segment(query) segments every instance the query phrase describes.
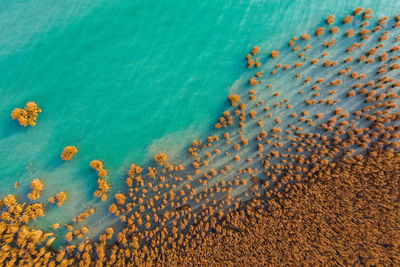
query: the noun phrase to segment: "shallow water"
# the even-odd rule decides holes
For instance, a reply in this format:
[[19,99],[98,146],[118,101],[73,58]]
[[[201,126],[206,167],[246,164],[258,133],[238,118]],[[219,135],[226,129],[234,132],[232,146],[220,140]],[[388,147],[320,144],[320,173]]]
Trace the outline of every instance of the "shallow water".
[[[145,165],[159,151],[166,152],[170,158],[178,158],[193,139],[207,136],[217,117],[228,104],[226,100],[229,91],[242,90],[241,85],[248,80],[244,56],[252,46],[258,45],[267,50],[286,45],[289,38],[312,30],[330,14],[342,17],[358,6],[373,9],[376,17],[384,15],[391,16],[398,13],[400,4],[396,1],[322,1],[308,1],[194,1],[190,2],[166,1],[159,2],[139,1],[70,1],[64,3],[49,1],[4,1],[0,7],[0,191],[1,197],[10,192],[26,195],[30,180],[37,177],[45,182],[47,190],[41,195],[44,200],[61,190],[67,191],[69,198],[62,209],[50,211],[48,219],[51,224],[52,218],[67,219],[90,204],[96,183],[96,174],[87,166],[90,161],[97,158],[104,161],[114,187],[118,188],[127,168],[133,162]],[[42,109],[37,126],[32,128],[22,128],[8,116],[14,107],[23,107],[27,101],[36,101]],[[58,157],[66,145],[76,145],[80,151],[72,161],[65,163]],[[16,180],[22,185],[16,192],[12,187]]]

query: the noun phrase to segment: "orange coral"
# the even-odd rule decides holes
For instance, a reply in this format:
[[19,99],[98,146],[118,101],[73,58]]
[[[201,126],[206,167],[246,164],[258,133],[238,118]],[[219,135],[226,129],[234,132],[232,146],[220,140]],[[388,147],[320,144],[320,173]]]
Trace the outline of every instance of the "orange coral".
[[348,37],[350,37],[354,36],[354,32],[355,33],[353,29],[349,29],[346,33],[347,38]]
[[253,77],[249,80],[249,84],[252,85],[256,85],[260,83]]
[[331,24],[335,22],[335,15],[332,14],[328,16],[326,20],[325,20],[327,24]]
[[136,175],[134,174],[140,174],[142,172],[142,168],[141,167],[134,164],[131,164],[129,171],[128,169],[128,174],[130,178],[132,178]]
[[94,160],[90,162],[90,167],[94,169],[99,172],[100,171],[103,169],[103,163],[99,160]]
[[167,160],[167,155],[163,153],[159,153],[159,154],[154,157],[154,158],[158,165],[163,166],[164,164]]
[[[240,194],[235,201],[229,194],[234,187],[248,184],[242,195],[249,199],[253,197],[252,193],[258,198],[248,204],[254,207],[259,206],[260,193],[268,196],[267,201],[275,198],[274,192],[284,193],[294,189],[295,181],[300,182],[299,190],[304,190],[318,178],[314,170],[325,175],[325,169],[320,169],[318,164],[330,167],[337,163],[334,155],[351,155],[356,146],[367,148],[369,143],[376,143],[378,147],[387,146],[391,154],[400,147],[399,136],[399,126],[392,121],[399,121],[399,113],[390,113],[392,108],[397,109],[397,90],[400,85],[391,69],[400,69],[400,65],[394,61],[399,57],[391,53],[400,49],[391,42],[384,52],[379,50],[384,44],[366,43],[354,43],[348,51],[358,48],[355,58],[365,55],[361,59],[367,62],[379,57],[386,62],[379,67],[379,74],[387,71],[391,77],[384,76],[368,82],[366,74],[358,74],[348,63],[345,67],[332,68],[343,62],[352,62],[352,57],[328,58],[328,51],[317,57],[310,51],[311,62],[316,65],[321,57],[321,65],[327,66],[327,82],[315,75],[307,79],[307,73],[297,74],[299,84],[304,82],[307,88],[293,88],[300,94],[313,92],[305,101],[306,105],[326,104],[331,105],[349,100],[341,96],[353,97],[356,102],[365,97],[368,105],[360,105],[361,110],[354,110],[352,105],[340,106],[346,110],[331,107],[307,110],[289,115],[289,98],[281,101],[280,93],[274,90],[262,94],[262,89],[273,88],[271,84],[259,89],[256,99],[255,90],[249,90],[249,97],[242,103],[239,95],[228,97],[234,106],[224,113],[216,125],[221,129],[235,123],[226,133],[220,132],[221,139],[218,144],[218,136],[210,136],[204,141],[194,141],[189,151],[195,171],[187,164],[188,170],[181,174],[167,172],[184,169],[182,165],[175,166],[166,162],[166,157],[157,155],[155,159],[163,167],[149,168],[147,174],[155,180],[150,182],[141,175],[142,169],[134,164],[130,166],[126,183],[129,189],[115,195],[114,203],[108,203],[108,210],[126,224],[116,234],[117,243],[106,241],[113,236],[114,230],[110,228],[100,236],[100,242],[84,241],[83,237],[89,230],[85,227],[80,228],[76,224],[89,216],[92,211],[84,211],[69,224],[66,239],[75,242],[56,251],[44,249],[39,251],[24,239],[12,240],[13,238],[26,233],[25,229],[10,227],[2,222],[19,213],[21,207],[14,204],[16,199],[10,196],[0,202],[2,210],[0,228],[4,251],[18,249],[22,251],[28,248],[37,254],[47,256],[35,258],[35,262],[45,265],[48,257],[51,264],[68,265],[122,265],[124,258],[146,263],[142,256],[149,255],[149,261],[153,260],[151,254],[159,255],[158,249],[171,237],[181,236],[176,244],[172,237],[170,246],[175,247],[186,240],[185,233],[201,236],[201,232],[186,231],[185,227],[192,222],[197,224],[209,216],[218,215],[220,219],[232,204],[238,209],[241,202]],[[95,195],[103,201],[109,197],[110,185],[104,178],[107,174],[102,162],[95,160],[90,165],[98,174],[98,187]],[[303,57],[302,62],[290,61],[293,67],[308,67],[308,45],[303,49],[304,41],[300,41],[295,56]],[[328,91],[329,87],[342,84],[342,80],[334,78],[335,73],[339,73],[344,82],[350,78],[360,80],[349,86],[340,86]],[[205,234],[212,228],[221,233],[221,226],[210,220],[203,224]],[[204,213],[185,213],[190,211],[189,203],[203,207]],[[43,213],[43,208],[32,206],[28,219]],[[290,69],[290,65],[276,64],[275,73],[285,75],[283,69]],[[292,125],[286,126],[286,116],[292,116],[295,125],[305,122],[304,128]],[[130,248],[139,247],[136,233],[145,245],[141,251],[134,251]],[[347,157],[351,166],[356,167],[361,160],[358,156],[354,159]],[[364,128],[357,126],[361,118],[372,122]],[[53,203],[67,197],[59,194],[48,200]],[[263,123],[268,126],[255,136],[255,126],[263,127]],[[244,212],[254,218],[255,210],[246,208]],[[324,46],[329,47],[336,43],[334,39],[325,41]],[[360,30],[358,16],[355,23],[357,34]],[[157,241],[156,247],[146,241],[151,239]],[[304,101],[293,94],[296,103]],[[267,192],[268,180],[274,183]],[[254,68],[259,64],[258,59],[253,59]],[[231,171],[227,180],[221,176]],[[248,102],[248,98],[253,101],[257,99],[269,101]],[[265,173],[266,180],[256,177]],[[45,245],[49,246],[54,239],[50,238]],[[263,72],[259,72],[254,77],[254,82]],[[268,117],[275,126],[284,125],[280,128],[269,124]],[[230,165],[232,160],[244,162]],[[318,131],[308,131],[308,125]],[[97,259],[97,263],[90,263],[90,259]],[[22,263],[24,259],[17,259],[16,263]],[[260,170],[257,165],[263,166],[266,170]],[[249,125],[245,132],[245,120]],[[204,185],[199,188],[194,182]],[[373,78],[377,74],[373,67]],[[333,95],[325,100],[325,95]],[[182,184],[185,176],[188,181]],[[364,45],[369,48],[362,51]],[[251,60],[251,52],[247,59]],[[79,245],[79,239],[84,242]],[[321,109],[321,113],[314,112]],[[282,120],[275,116],[282,116]],[[322,34],[323,30],[316,31]],[[54,229],[60,226],[55,224]]]
[[333,26],[330,30],[331,33],[338,33],[339,29],[336,25],[334,28]]
[[110,187],[109,186],[109,185],[105,180],[99,179],[98,178],[98,182],[99,188],[103,193],[108,192]]
[[98,176],[102,178],[106,177],[108,173],[107,170],[103,169],[98,172]]
[[261,48],[256,46],[252,48],[252,54],[255,55],[259,53],[260,49]]
[[248,68],[252,68],[254,66],[255,62],[253,59],[249,59],[251,60],[248,60]]
[[354,15],[358,15],[362,13],[361,12],[365,9],[362,7],[357,7],[353,12]]
[[369,19],[373,17],[372,13],[372,9],[368,8],[370,9],[366,9],[364,12],[363,17],[363,19],[367,20],[365,19]]
[[78,149],[74,146],[68,146],[66,147],[65,147],[61,155],[61,158],[64,160],[71,160],[78,151]]
[[321,27],[317,29],[315,33],[316,36],[320,36],[324,35],[324,32],[325,28]]
[[57,194],[56,193],[57,204],[58,206],[62,206],[65,201],[67,198],[66,193],[62,191],[60,192]]
[[110,187],[110,186],[107,181],[104,180],[99,178],[98,181],[98,190],[95,191],[94,196],[99,197],[100,197],[102,201],[104,201],[108,198],[107,197],[106,193],[109,191]]
[[109,208],[109,212],[113,214],[117,213],[118,211],[118,206],[117,208],[116,203],[115,205],[114,203],[110,205]]
[[121,193],[117,193],[116,195],[115,193],[115,198],[117,202],[117,203],[121,205],[125,203],[126,199],[126,196],[125,195]]
[[309,35],[306,33],[305,33],[300,37],[304,40],[309,40],[311,38],[310,35]]
[[37,118],[40,112],[42,111],[35,102],[28,102],[25,107],[24,109],[16,108],[12,111],[11,115],[12,119],[17,120],[19,121],[20,125],[24,126],[25,127],[29,125],[30,126],[35,126]]
[[230,101],[232,106],[236,106],[241,100],[240,96],[236,94],[231,94],[231,96],[230,94],[228,98]]
[[102,179],[102,178],[106,177],[108,172],[103,168],[103,164],[101,161],[97,160],[92,160],[89,165],[98,172],[98,178],[99,176],[98,183],[98,190],[95,191],[94,196],[99,197],[100,197],[102,201],[105,201],[107,199],[107,195],[104,193],[107,193],[109,190],[110,186],[106,180]]
[[40,193],[44,188],[44,184],[38,179],[34,179],[33,181],[32,179],[31,186],[32,192],[28,194],[28,198],[31,200],[35,200],[39,198],[40,197]]
[[349,15],[347,15],[342,21],[342,23],[347,24],[352,22],[353,21],[353,17]]
[[271,57],[276,58],[279,56],[279,52],[274,50],[275,51],[271,51]]

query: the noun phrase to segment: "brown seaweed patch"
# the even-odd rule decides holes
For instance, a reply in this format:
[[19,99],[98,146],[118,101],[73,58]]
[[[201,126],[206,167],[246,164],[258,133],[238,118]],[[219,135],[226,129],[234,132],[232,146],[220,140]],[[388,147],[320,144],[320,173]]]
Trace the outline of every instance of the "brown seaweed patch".
[[256,46],[252,48],[252,53],[253,55],[257,55],[259,53],[260,49],[261,48]]
[[361,14],[361,12],[365,9],[362,7],[357,7],[353,12],[354,15],[356,16],[360,14]]
[[240,104],[241,98],[239,95],[235,94],[230,94],[228,98],[231,103],[232,106],[234,106],[238,105],[239,102]]
[[300,37],[304,40],[310,40],[311,38],[311,36],[306,33],[305,33]]
[[316,30],[315,34],[316,36],[320,36],[324,35],[325,28],[321,27],[320,27]]
[[35,102],[28,102],[25,107],[24,109],[16,108],[12,111],[11,115],[12,119],[17,120],[20,124],[21,125],[25,127],[28,126],[35,126],[36,124],[37,118],[39,114],[42,110],[39,107]]
[[40,193],[44,188],[44,184],[39,179],[35,179],[31,181],[31,186],[30,186],[32,190],[27,196],[30,200],[35,200],[39,198],[40,197]]
[[353,20],[353,16],[349,15],[347,15],[342,21],[342,23],[347,24],[352,22]]
[[154,159],[158,165],[163,166],[164,164],[165,162],[166,164],[167,159],[167,155],[163,153],[161,153],[157,154],[154,158]]
[[332,14],[328,16],[325,21],[326,21],[327,24],[331,24],[335,22],[335,15]]
[[67,198],[67,196],[65,192],[62,191],[56,194],[57,205],[59,206],[62,206],[65,201]]
[[67,146],[67,148],[66,146],[61,154],[61,158],[64,160],[71,160],[78,151],[78,149],[74,146]]
[[279,54],[279,52],[275,50],[274,50],[272,51],[271,51],[270,55],[272,56],[270,57],[277,58],[278,58]]

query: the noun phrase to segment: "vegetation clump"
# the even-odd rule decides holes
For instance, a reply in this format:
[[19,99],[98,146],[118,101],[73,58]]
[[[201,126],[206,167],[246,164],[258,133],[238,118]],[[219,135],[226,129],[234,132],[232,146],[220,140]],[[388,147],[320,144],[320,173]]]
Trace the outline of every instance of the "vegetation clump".
[[44,188],[44,184],[38,179],[33,179],[31,183],[31,187],[32,191],[27,195],[30,200],[35,200],[39,198],[40,197],[40,193]]
[[108,197],[106,193],[109,191],[110,187],[109,183],[104,179],[107,175],[108,174],[107,170],[104,169],[104,163],[99,160],[92,160],[89,165],[92,168],[97,172],[98,176],[98,188],[95,192],[93,196],[100,197],[102,201],[105,201]]
[[167,160],[167,155],[163,153],[160,153],[154,157],[155,160],[158,165],[163,166],[164,164]]
[[230,94],[228,98],[230,101],[232,106],[236,106],[241,100],[240,96],[236,94],[231,94],[231,96]]
[[66,147],[65,147],[61,155],[61,157],[62,159],[68,161],[66,160],[71,160],[78,151],[78,149],[74,146],[68,146]]
[[37,118],[39,114],[42,110],[39,107],[35,102],[28,102],[25,107],[24,109],[16,108],[12,111],[11,115],[12,119],[17,120],[20,124],[21,125],[25,127],[30,126],[35,126],[36,124]]

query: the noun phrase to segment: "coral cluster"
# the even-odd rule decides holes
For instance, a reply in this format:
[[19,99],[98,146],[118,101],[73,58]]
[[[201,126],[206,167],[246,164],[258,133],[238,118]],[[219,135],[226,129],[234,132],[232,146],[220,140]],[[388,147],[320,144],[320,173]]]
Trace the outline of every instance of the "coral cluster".
[[55,266],[54,254],[49,249],[55,238],[53,233],[46,233],[41,230],[37,230],[27,224],[36,218],[44,216],[44,205],[39,203],[29,204],[20,204],[14,195],[9,195],[0,200],[0,210],[1,214],[0,229],[0,245],[1,249],[0,258],[0,265],[4,266],[27,265],[31,265],[36,257],[38,265],[44,265],[47,263],[53,262],[53,266]]
[[61,154],[61,157],[62,159],[68,161],[66,160],[71,160],[78,151],[78,149],[74,146],[66,146]]
[[62,191],[58,193],[57,193],[55,197],[51,197],[49,200],[50,203],[55,203],[57,200],[57,205],[61,207],[67,198],[66,193]]
[[11,115],[12,119],[17,120],[20,124],[21,125],[25,127],[28,126],[35,126],[36,124],[37,118],[39,114],[42,110],[39,107],[35,102],[28,102],[25,107],[24,109],[16,108],[12,111]]
[[[41,233],[35,244],[25,243],[25,239],[16,244],[14,232],[26,231],[22,223],[9,225],[11,218],[18,219],[24,209],[36,209],[24,221],[44,215],[44,204],[19,205],[11,195],[2,200],[0,225],[7,225],[0,240],[5,256],[0,254],[0,259],[11,264],[24,264],[33,260],[40,265],[82,266],[125,265],[188,265],[197,260],[202,264],[251,265],[256,257],[265,265],[295,265],[304,261],[305,265],[399,265],[398,206],[400,144],[399,67],[400,15],[394,18],[384,17],[374,21],[372,11],[358,8],[350,15],[338,20],[331,14],[325,21],[325,26],[289,39],[289,45],[269,52],[255,46],[246,57],[249,74],[238,91],[228,97],[231,103],[214,124],[216,130],[207,138],[195,140],[188,149],[188,158],[176,165],[167,162],[167,156],[162,153],[155,157],[156,163],[143,168],[133,163],[127,171],[126,188],[121,189],[105,203],[112,219],[90,237],[86,219],[98,218],[93,207],[86,207],[68,223],[55,222],[52,227],[63,233],[66,243],[59,250],[43,246],[45,233]],[[98,190],[93,194],[105,202],[110,191],[103,162],[95,160],[89,164],[98,174]],[[31,199],[37,199],[44,185],[35,180]],[[51,200],[62,202],[65,196],[59,194]]]
[[163,164],[166,163],[167,159],[167,155],[163,153],[158,153],[160,154],[157,154],[154,158],[157,164],[161,166],[165,165]]
[[31,183],[31,187],[32,191],[29,193],[28,193],[27,197],[31,200],[36,200],[40,197],[40,193],[44,188],[44,184],[38,179],[33,179]]
[[65,201],[67,198],[66,193],[62,191],[58,193],[57,193],[56,197],[57,203],[58,206],[62,206]]
[[228,99],[230,100],[232,106],[236,106],[241,100],[240,96],[236,94],[231,94],[233,95],[229,95]]
[[93,196],[100,197],[102,201],[106,200],[108,196],[106,193],[109,191],[110,187],[109,183],[104,179],[107,175],[107,171],[103,167],[103,163],[99,160],[94,160],[89,163],[90,167],[97,171],[98,177],[98,188],[95,192]]
[[262,266],[290,266],[302,264],[307,266],[334,265],[388,266],[399,264],[400,234],[397,230],[400,225],[399,217],[395,211],[398,206],[397,197],[400,193],[400,157],[382,153],[360,158],[351,157],[341,160],[334,166],[324,166],[307,182],[283,188],[282,193],[268,199],[254,200],[244,209],[233,212],[217,222],[212,220],[195,226],[186,234],[193,238],[188,243],[171,247],[156,259],[154,265],[190,265],[194,262],[199,263],[206,263],[212,266],[228,265],[233,266],[250,266],[256,263]]

